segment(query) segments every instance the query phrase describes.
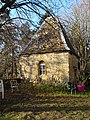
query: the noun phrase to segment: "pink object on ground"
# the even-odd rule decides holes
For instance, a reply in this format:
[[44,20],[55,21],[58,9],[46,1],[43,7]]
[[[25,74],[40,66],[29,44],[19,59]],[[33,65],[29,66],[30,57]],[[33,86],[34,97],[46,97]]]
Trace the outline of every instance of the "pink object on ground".
[[79,92],[83,92],[84,90],[84,85],[82,84],[77,84],[77,87]]

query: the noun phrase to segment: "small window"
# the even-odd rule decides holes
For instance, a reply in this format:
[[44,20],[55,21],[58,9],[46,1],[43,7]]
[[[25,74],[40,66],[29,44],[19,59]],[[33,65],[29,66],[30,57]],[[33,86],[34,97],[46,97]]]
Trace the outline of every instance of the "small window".
[[45,65],[44,61],[40,61],[39,64],[39,75],[44,75],[45,73]]

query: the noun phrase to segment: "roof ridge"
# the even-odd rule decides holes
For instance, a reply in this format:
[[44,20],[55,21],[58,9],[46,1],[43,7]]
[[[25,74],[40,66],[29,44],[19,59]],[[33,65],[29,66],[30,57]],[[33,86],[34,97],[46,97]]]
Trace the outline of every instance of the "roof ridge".
[[[47,35],[46,37],[44,36],[48,34],[45,34],[45,31],[43,32],[42,35],[41,34],[41,33],[38,33],[44,31],[42,30],[47,30],[48,32],[47,33],[51,35],[51,36],[49,36],[49,45],[51,41],[52,42],[55,42],[53,40],[54,38],[52,37],[56,37],[55,40],[57,42],[59,42],[61,41],[57,41],[60,40],[61,40],[62,43],[63,41],[63,44],[64,48],[63,49],[68,51],[70,51],[74,54],[77,55],[68,37],[65,30],[62,25],[59,19],[57,18],[59,17],[55,17],[49,16],[51,17],[47,17],[40,27],[37,31],[32,37],[30,41],[25,45],[22,51],[23,52],[21,53],[26,52],[26,54],[28,49],[31,50],[32,53],[32,50],[30,49],[29,49],[29,45],[31,45],[31,43],[34,45],[33,50],[36,50],[40,52],[41,51],[42,53],[43,50],[42,45],[38,47],[37,44],[37,43],[39,40],[40,34],[41,36],[42,36],[43,36],[45,40],[43,41],[42,39],[43,45],[45,44],[46,46],[46,43],[43,43],[46,41],[47,43]],[[53,34],[51,30],[51,34],[50,33],[50,28],[47,27],[50,26],[48,27],[52,26],[52,29],[53,27],[56,31],[53,36],[52,34]],[[56,44],[54,43],[55,46],[57,47],[61,47],[61,48],[58,49],[58,48],[55,50],[58,50],[62,49],[62,45],[61,44],[61,43],[59,43],[59,46],[56,46],[57,43]],[[53,25],[50,19],[54,20],[56,22],[52,22],[54,23]],[[46,48],[46,51],[52,47],[50,46]],[[56,29],[54,25],[55,25],[55,23],[57,27]],[[55,36],[55,34],[56,34],[58,36]],[[55,48],[53,45],[54,48],[51,49],[54,49],[55,49]],[[48,26],[45,25],[49,24],[48,25]],[[45,27],[47,28],[42,28]],[[57,34],[55,33],[59,33]],[[36,41],[36,45],[35,43]]]

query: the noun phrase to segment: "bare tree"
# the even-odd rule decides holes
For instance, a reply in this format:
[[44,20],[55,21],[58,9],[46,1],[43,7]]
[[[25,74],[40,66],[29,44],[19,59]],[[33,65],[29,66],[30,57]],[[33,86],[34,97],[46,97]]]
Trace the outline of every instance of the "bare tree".
[[85,79],[86,77],[87,68],[89,59],[89,54],[88,54],[90,50],[89,42],[90,38],[90,1],[86,0],[88,1],[83,1],[82,3],[77,5],[78,4],[74,4],[72,8],[72,13],[68,18],[67,16],[67,21],[65,21],[67,31],[68,31],[71,41],[78,54],[80,58],[79,60],[81,61],[79,61],[80,65],[80,71],[81,79]]
[[[75,0],[72,2],[70,2],[70,0],[61,0],[54,1],[54,0],[13,0],[1,0],[0,5],[0,27],[1,27],[0,31],[4,31],[2,29],[4,28],[5,32],[6,30],[5,34],[2,32],[0,32],[1,36],[1,50],[4,54],[8,54],[4,52],[5,50],[8,51],[12,48],[12,53],[14,53],[13,50],[15,46],[13,41],[18,38],[18,39],[23,37],[23,41],[19,41],[19,43],[25,45],[22,43],[25,43],[26,44],[29,39],[30,41],[31,33],[29,37],[30,30],[29,32],[25,31],[23,32],[23,28],[24,28],[23,24],[27,26],[28,25],[27,23],[28,21],[30,25],[30,29],[34,29],[35,26],[37,29],[38,25],[39,19],[44,19],[43,16],[46,12],[47,14],[53,17],[56,15],[59,17],[65,28],[68,32],[72,42],[74,46],[79,54],[80,58],[80,70],[83,77],[87,66],[88,57],[87,59],[87,45],[90,38],[89,34],[90,32],[90,27],[89,29],[90,23],[90,1],[88,0],[81,0],[81,4],[79,1],[80,0]],[[8,26],[9,21],[10,21],[13,20],[16,25],[14,25],[14,29],[8,28],[12,26]],[[17,29],[18,27],[19,28],[22,27],[21,30]],[[8,27],[3,27],[6,25]],[[15,32],[16,28],[17,30],[17,32]],[[21,33],[24,33],[22,35],[21,37]],[[70,8],[73,6],[73,9]],[[72,5],[76,3],[76,5]],[[63,16],[63,14],[65,15],[67,16]],[[12,46],[14,47],[10,47],[10,45]],[[26,37],[28,36],[29,38]],[[7,32],[7,36],[6,34]],[[17,34],[19,35],[16,35]],[[2,55],[1,56],[2,58]]]

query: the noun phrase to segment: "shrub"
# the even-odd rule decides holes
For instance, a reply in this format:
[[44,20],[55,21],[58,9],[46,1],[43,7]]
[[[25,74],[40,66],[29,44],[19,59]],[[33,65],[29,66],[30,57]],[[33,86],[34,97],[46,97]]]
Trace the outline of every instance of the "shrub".
[[41,93],[45,92],[52,93],[57,91],[61,92],[59,91],[63,91],[63,84],[58,81],[45,81],[41,82],[37,84],[36,84],[35,88],[36,92],[40,92]]

